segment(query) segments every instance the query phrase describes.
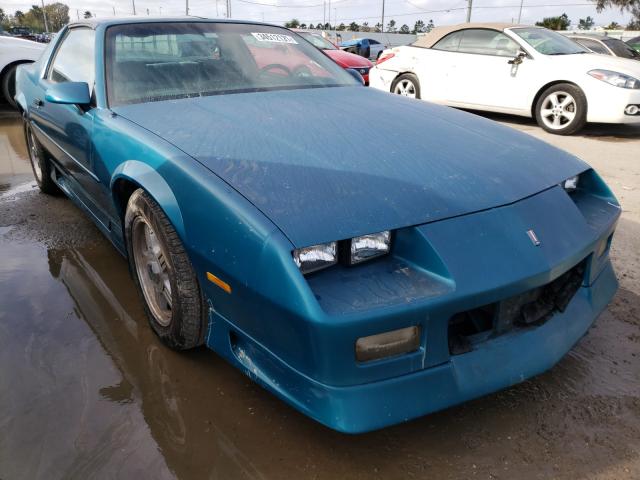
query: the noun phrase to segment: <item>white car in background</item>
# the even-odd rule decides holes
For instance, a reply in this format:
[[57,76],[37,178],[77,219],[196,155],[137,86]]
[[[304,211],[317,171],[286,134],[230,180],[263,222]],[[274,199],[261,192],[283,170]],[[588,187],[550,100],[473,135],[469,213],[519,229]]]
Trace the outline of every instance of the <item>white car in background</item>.
[[6,36],[0,36],[0,93],[3,99],[11,105],[15,107],[16,104],[14,99],[15,91],[15,74],[17,66],[24,63],[32,63],[38,59],[46,47],[46,45],[32,41]]
[[640,124],[640,61],[594,54],[566,37],[544,28],[503,24],[469,24],[436,28],[409,46],[397,47],[384,52],[370,73],[370,83],[372,87],[398,94],[456,107],[533,117],[542,128],[552,133],[568,135],[577,132],[588,122]]

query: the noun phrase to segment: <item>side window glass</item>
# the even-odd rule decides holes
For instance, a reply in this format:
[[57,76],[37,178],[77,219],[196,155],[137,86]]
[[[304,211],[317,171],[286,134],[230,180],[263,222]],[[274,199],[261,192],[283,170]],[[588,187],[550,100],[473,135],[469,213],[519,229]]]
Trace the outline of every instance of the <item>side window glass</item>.
[[53,82],[57,83],[68,82],[86,82],[92,90],[95,77],[95,65],[94,44],[95,34],[94,30],[87,28],[77,28],[69,30],[55,54],[52,65],[50,67],[47,78]]
[[502,33],[494,30],[480,29],[465,30],[458,49],[459,52],[486,55],[510,57],[514,57],[518,53],[519,49],[517,43]]
[[437,42],[432,48],[437,50],[450,51],[454,52],[458,51],[458,48],[463,35],[463,31],[457,31],[459,32],[454,32],[446,36]]
[[575,41],[579,42],[578,43],[596,53],[601,54],[609,54],[606,48],[598,42],[593,40],[587,39],[580,39]]

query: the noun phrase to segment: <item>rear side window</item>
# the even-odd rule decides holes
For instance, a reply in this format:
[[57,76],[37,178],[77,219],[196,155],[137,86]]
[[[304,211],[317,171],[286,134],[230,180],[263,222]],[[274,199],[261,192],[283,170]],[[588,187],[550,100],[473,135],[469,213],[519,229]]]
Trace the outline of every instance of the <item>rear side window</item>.
[[91,89],[94,83],[95,75],[95,46],[94,44],[95,34],[94,30],[87,28],[75,28],[68,31],[57,50],[49,70],[47,78],[51,81],[56,83],[69,82],[86,82]]
[[435,44],[432,49],[457,52],[461,40],[463,35],[463,31],[457,31],[459,32],[454,32],[446,36]]
[[517,43],[502,33],[494,30],[482,29],[469,29],[448,35],[434,46],[435,49],[451,51],[456,51],[462,53],[510,57],[515,57],[519,51],[519,47]]
[[595,53],[601,54],[610,55],[609,51],[601,44],[597,41],[589,39],[584,39],[580,38],[575,40],[580,44]]
[[640,53],[622,41],[617,39],[606,39],[602,41],[618,56],[624,58],[640,59]]

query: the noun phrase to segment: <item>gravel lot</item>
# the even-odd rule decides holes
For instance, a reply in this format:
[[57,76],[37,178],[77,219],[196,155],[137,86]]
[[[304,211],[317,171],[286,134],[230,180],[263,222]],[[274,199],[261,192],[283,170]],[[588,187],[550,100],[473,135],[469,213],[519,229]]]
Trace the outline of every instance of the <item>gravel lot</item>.
[[182,355],[161,346],[148,327],[125,262],[82,213],[64,198],[49,198],[37,192],[28,165],[19,117],[5,110],[0,115],[0,480],[75,478],[290,479],[341,478],[629,479],[640,479],[640,127],[592,126],[576,137],[549,136],[530,121],[498,116],[490,117],[577,154],[597,169],[617,194],[624,208],[611,253],[622,285],[614,301],[585,338],[551,371],[511,389],[399,426],[360,436],[343,436],[314,423],[257,386],[210,351],[203,349]]

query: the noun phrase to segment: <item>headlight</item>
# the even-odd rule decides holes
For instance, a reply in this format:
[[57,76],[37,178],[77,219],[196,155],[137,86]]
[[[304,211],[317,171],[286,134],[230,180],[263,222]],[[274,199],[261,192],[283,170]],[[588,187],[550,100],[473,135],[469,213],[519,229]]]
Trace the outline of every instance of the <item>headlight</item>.
[[294,261],[303,274],[308,274],[331,266],[339,262],[346,265],[354,265],[389,253],[391,244],[391,231],[385,231],[377,233],[365,235],[337,242],[332,242],[296,249],[292,253]]
[[348,250],[348,264],[353,265],[368,260],[372,258],[387,254],[390,250],[390,244],[391,238],[390,231],[384,231],[379,233],[364,235],[351,239]]
[[629,89],[640,89],[640,80],[628,75],[612,71],[596,69],[588,72],[588,74],[597,79],[618,87]]
[[561,185],[565,190],[568,193],[574,192],[577,189],[579,180],[579,176],[575,176],[569,178],[563,182],[562,181]]
[[330,242],[328,243],[297,249],[293,251],[293,257],[296,264],[300,269],[300,271],[304,274],[310,273],[328,267],[337,263],[337,242]]

